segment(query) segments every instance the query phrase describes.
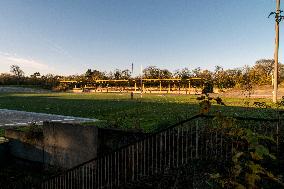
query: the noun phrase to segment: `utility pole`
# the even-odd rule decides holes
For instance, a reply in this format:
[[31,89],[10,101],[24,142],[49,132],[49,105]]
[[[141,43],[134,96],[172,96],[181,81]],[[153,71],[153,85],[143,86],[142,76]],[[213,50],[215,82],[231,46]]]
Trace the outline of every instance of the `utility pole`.
[[141,76],[140,80],[141,88],[141,97],[142,99],[143,89],[143,68],[141,63]]
[[271,15],[275,15],[275,32],[276,34],[275,39],[275,43],[274,60],[275,61],[274,65],[273,90],[273,102],[276,103],[277,101],[278,83],[278,61],[279,43],[279,25],[284,17],[280,14],[284,11],[280,10],[280,0],[276,0],[276,12],[271,12],[269,16],[270,17]]
[[[275,44],[274,61],[275,59],[274,68],[274,83],[273,98],[273,102],[276,103],[277,101],[278,85],[278,60],[279,44],[279,22],[277,19],[275,23],[275,30],[276,34],[275,39]],[[277,0],[276,5],[276,19],[280,14],[280,0]]]

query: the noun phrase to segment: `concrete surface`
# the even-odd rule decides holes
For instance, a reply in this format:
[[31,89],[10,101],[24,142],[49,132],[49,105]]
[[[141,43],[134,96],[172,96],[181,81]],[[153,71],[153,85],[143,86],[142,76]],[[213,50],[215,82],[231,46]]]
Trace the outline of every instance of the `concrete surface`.
[[72,123],[91,122],[96,121],[96,119],[82,118],[78,117],[66,116],[50,114],[42,113],[38,113],[22,111],[4,109],[0,109],[0,127],[9,127],[20,126],[24,126],[28,125],[32,123],[35,123],[39,125],[42,125],[44,121],[61,122],[68,123]]

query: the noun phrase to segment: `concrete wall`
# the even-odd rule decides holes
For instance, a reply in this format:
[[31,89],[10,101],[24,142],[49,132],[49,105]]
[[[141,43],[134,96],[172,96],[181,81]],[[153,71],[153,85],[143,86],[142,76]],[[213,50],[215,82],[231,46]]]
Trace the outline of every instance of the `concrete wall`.
[[91,126],[83,126],[74,124],[58,123],[54,123],[44,123],[43,130],[44,140],[45,162],[51,165],[64,167],[65,168],[70,168],[77,165],[81,163],[89,160],[97,156],[98,142],[98,128]]
[[94,126],[84,126],[77,124],[73,124],[53,122],[45,122],[43,126],[43,132],[38,135],[32,135],[29,133],[10,129],[5,131],[5,137],[9,139],[9,149],[12,156],[31,161],[38,162],[53,166],[65,168],[70,168],[94,158],[99,154],[107,153],[120,147],[135,141],[145,136],[142,132],[135,130],[106,129],[98,128]]
[[0,166],[4,165],[9,157],[8,155],[9,153],[8,148],[9,150],[8,143],[9,142],[2,142],[4,143],[0,143]]
[[15,157],[32,161],[65,168],[70,168],[93,158],[97,156],[98,135],[98,131],[97,127],[87,126],[82,126],[73,124],[53,123],[44,123],[42,136],[40,137],[29,136],[30,134],[26,132],[15,130],[9,129],[5,131],[5,137],[9,139],[9,143],[8,145],[10,154]]
[[30,136],[29,133],[21,131],[11,129],[7,129],[6,131],[5,129],[5,137],[9,139],[8,148],[9,146],[9,152],[12,156],[31,161],[40,162],[44,162],[44,153],[42,149],[43,149],[43,138],[42,133],[38,133],[38,135],[36,135]]

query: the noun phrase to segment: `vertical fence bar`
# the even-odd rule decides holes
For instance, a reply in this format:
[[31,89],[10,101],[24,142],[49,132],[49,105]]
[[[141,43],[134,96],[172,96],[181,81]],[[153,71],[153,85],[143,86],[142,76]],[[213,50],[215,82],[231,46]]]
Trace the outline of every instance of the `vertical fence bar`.
[[194,138],[193,137],[194,135],[193,130],[193,126],[190,127],[190,132],[189,134],[189,129],[188,131],[189,135],[188,133],[188,138],[190,134],[190,146],[189,145],[190,149],[190,160],[194,159],[193,158],[193,148],[194,150],[193,146],[193,142]]
[[172,159],[171,157],[172,161],[172,167],[176,166],[175,165],[175,137],[176,139],[175,134],[176,136],[175,130],[172,130]]
[[220,155],[223,159],[223,130],[220,135],[220,144],[221,148]]
[[131,148],[130,148],[132,152],[131,154],[132,156],[131,155],[132,163],[132,181],[134,181],[135,175],[135,163],[134,150],[134,146],[133,144]]
[[110,155],[108,155],[107,157],[106,155],[107,167],[106,171],[107,169],[106,173],[107,171],[106,175],[107,173],[106,181],[107,179],[107,186],[109,189],[110,185],[110,175],[111,171],[110,170]]
[[167,142],[167,131],[163,132],[165,133],[164,138],[164,168],[166,168],[167,156],[167,145],[168,147]]
[[127,148],[125,149],[124,150],[124,183],[125,185],[127,180],[126,179],[127,175],[125,174],[127,174],[126,170],[127,170],[126,166],[127,162],[127,157],[126,159],[127,155],[126,157],[127,151],[126,153]]
[[147,175],[146,174],[146,146],[147,140],[144,140],[143,143],[143,158],[144,156],[143,161],[144,159],[143,164],[143,176]]
[[179,167],[179,163],[180,153],[180,127],[178,127],[178,131],[177,142],[177,157],[176,166]]
[[278,120],[276,124],[276,137],[277,151],[277,158],[279,158],[279,126],[280,118],[278,118]]
[[168,144],[169,148],[168,153],[168,168],[172,167],[171,166],[171,146],[172,148],[171,140],[172,136],[171,138],[171,132],[172,131],[168,130],[169,135],[168,136]]
[[137,165],[136,170],[136,178],[139,179],[139,163],[140,165],[139,161],[140,151],[139,145],[140,147],[141,142],[137,143],[136,144],[136,167]]
[[196,147],[195,151],[196,149],[196,154],[195,158],[198,159],[198,151],[199,147],[198,144],[199,140],[198,142],[199,132],[198,131],[199,127],[198,129],[199,123],[197,118],[196,123]]
[[121,161],[120,156],[121,152],[122,151],[118,152],[117,166],[118,171],[117,172],[117,186],[121,185],[120,184],[120,163]]
[[158,172],[158,143],[159,145],[158,138],[158,134],[156,134],[155,137],[155,163],[156,165],[155,174],[159,173]]
[[160,156],[159,161],[159,170],[161,173],[164,169],[163,160],[164,162],[164,142],[163,144],[164,140],[164,132],[163,132],[159,134],[161,135],[160,136],[159,140],[160,144],[159,151]]
[[154,138],[152,135],[151,140],[151,173],[149,174],[153,175],[154,173]]
[[118,171],[117,166],[117,152],[115,152],[114,155],[114,177],[113,184],[114,182],[113,186],[116,187],[117,185],[116,186],[117,178]]
[[94,161],[91,165],[90,170],[90,175],[91,173],[90,177],[91,181],[90,184],[90,188],[93,189],[94,189],[94,175],[95,177],[94,173],[95,175],[94,171],[95,167],[94,169],[94,163],[95,163]]

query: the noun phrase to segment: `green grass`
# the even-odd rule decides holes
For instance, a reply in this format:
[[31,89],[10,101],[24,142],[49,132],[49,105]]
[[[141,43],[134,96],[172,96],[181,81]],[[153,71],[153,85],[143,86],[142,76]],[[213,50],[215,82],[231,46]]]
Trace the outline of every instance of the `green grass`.
[[[106,121],[110,125],[114,127],[127,128],[140,128],[147,132],[148,132],[165,127],[197,114],[200,110],[198,102],[195,95],[170,95],[144,94],[142,99],[140,98],[140,94],[135,94],[133,100],[130,99],[130,94],[128,93],[123,94],[109,93],[81,94],[67,93],[48,93],[44,94],[0,94],[0,108],[38,112],[82,117],[91,118],[95,118]],[[275,109],[261,109],[250,107],[244,107],[246,99],[236,98],[224,98],[223,100],[227,106],[223,107],[213,103],[212,112],[221,111],[226,115],[234,115],[254,117],[276,117]],[[267,99],[249,99],[251,106],[254,101],[260,101],[272,105],[271,101]]]

